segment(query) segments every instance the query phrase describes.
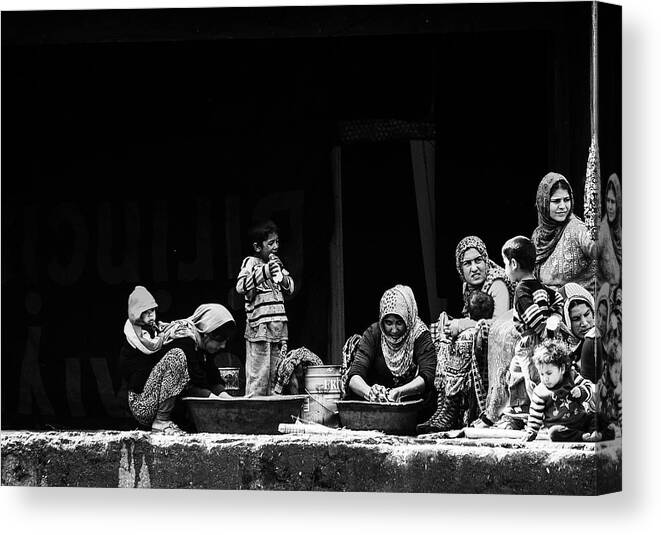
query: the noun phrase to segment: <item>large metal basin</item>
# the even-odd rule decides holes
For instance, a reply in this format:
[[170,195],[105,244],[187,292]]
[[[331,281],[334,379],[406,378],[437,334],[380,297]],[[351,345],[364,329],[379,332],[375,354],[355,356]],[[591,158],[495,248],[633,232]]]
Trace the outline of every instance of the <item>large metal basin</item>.
[[378,430],[389,434],[406,435],[416,435],[417,414],[422,404],[422,399],[409,401],[381,403],[355,400],[338,401],[337,404],[341,425],[353,430]]
[[188,397],[183,398],[190,411],[196,430],[200,432],[238,434],[278,434],[278,423],[293,423],[293,417],[299,416],[303,403],[307,397],[306,395],[286,395],[284,396],[257,396],[250,398],[223,399]]

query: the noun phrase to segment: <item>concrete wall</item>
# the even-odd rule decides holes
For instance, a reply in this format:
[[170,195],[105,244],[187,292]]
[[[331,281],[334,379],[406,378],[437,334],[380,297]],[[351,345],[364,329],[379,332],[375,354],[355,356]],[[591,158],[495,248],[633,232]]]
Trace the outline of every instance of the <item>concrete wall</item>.
[[525,445],[506,441],[375,436],[267,436],[196,434],[181,436],[157,436],[143,431],[55,432],[2,432],[2,485],[221,489],[312,490],[385,492],[483,493],[594,495],[621,490],[621,441],[597,444],[555,444],[541,440]]

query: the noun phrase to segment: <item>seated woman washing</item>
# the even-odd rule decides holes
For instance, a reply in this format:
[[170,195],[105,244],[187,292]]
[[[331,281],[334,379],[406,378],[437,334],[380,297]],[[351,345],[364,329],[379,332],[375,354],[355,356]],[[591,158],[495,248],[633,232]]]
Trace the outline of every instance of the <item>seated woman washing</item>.
[[188,320],[193,324],[192,336],[187,339],[183,348],[186,353],[190,380],[184,391],[184,395],[199,397],[223,397],[230,398],[231,396],[225,392],[225,386],[213,357],[223,349],[236,330],[236,325],[233,317],[227,308],[219,304],[212,303],[200,305]]
[[347,375],[347,399],[361,399],[378,402],[401,401],[407,398],[411,399],[424,398],[423,406],[418,418],[425,419],[434,411],[435,405],[434,375],[436,366],[436,355],[429,330],[418,316],[417,304],[411,288],[400,284],[384,292],[380,302],[379,321],[371,325],[363,334],[356,348],[354,357]]

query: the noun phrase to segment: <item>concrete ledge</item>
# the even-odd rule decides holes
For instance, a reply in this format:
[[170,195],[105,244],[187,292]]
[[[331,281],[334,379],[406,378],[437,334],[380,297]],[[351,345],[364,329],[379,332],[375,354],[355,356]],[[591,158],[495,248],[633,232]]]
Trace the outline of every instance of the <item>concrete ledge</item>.
[[65,487],[131,487],[213,489],[319,490],[336,491],[596,495],[621,490],[621,440],[592,444],[558,444],[540,440],[524,445],[505,440],[442,439],[427,436],[418,438],[383,436],[369,438],[325,435],[289,435],[275,436],[196,434],[181,436],[162,436],[140,431],[51,432],[2,431],[0,444],[2,460],[1,481],[3,485]]

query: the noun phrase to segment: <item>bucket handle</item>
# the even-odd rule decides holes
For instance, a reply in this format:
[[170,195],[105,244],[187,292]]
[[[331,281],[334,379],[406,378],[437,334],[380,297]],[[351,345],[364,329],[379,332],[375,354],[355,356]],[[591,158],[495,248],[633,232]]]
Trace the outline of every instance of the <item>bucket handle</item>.
[[332,414],[338,414],[338,411],[334,411],[328,407],[323,403],[316,397],[306,388],[305,387],[305,392],[320,405],[327,411]]

